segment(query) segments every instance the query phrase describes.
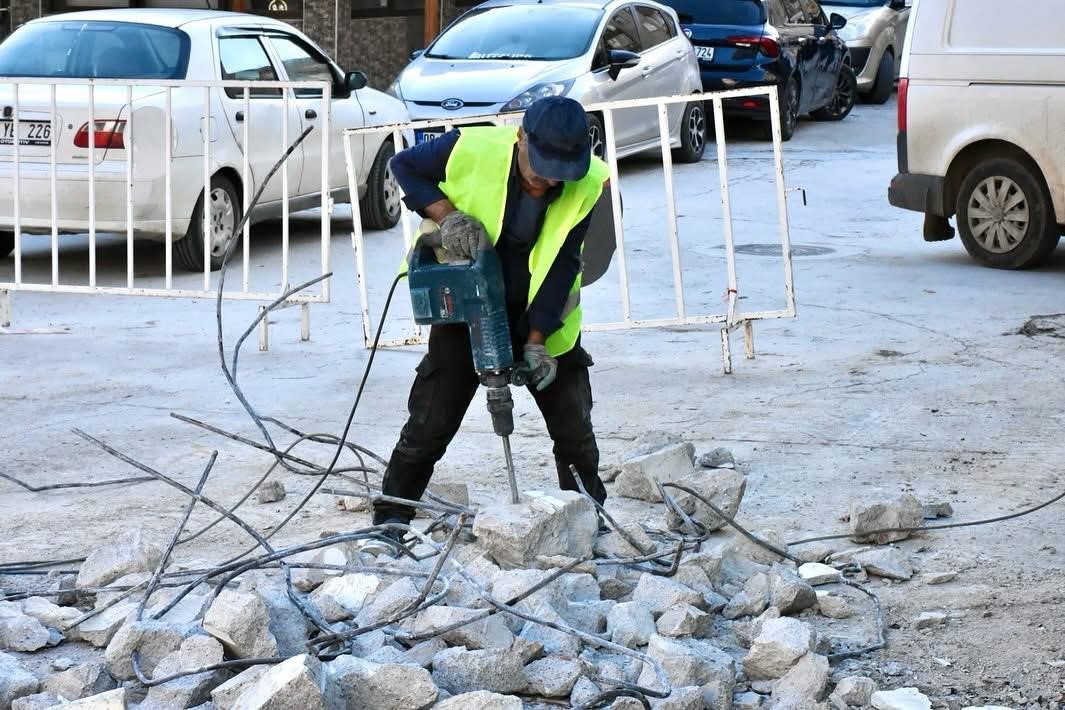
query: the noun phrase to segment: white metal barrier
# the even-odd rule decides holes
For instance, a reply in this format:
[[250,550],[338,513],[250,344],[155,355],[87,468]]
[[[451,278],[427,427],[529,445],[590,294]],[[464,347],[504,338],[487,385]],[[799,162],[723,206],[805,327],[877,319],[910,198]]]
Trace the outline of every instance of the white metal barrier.
[[[730,333],[740,327],[744,329],[745,353],[748,359],[754,358],[753,321],[796,317],[796,310],[780,127],[780,112],[777,91],[770,87],[704,93],[698,97],[713,110],[724,242],[727,264],[726,307],[723,313],[692,314],[688,312],[684,291],[667,106],[691,103],[693,96],[679,96],[620,101],[589,105],[585,109],[602,115],[610,177],[622,319],[615,322],[592,323],[585,317],[584,332],[697,325],[721,324],[720,335],[724,373],[732,372]],[[723,108],[724,100],[763,97],[768,99],[772,129],[773,164],[779,237],[783,262],[783,308],[744,313],[740,309]],[[675,311],[674,317],[657,319],[637,319],[632,317],[629,271],[631,257],[626,254],[621,204],[621,183],[615,149],[615,112],[640,107],[656,107],[665,183],[665,215],[670,245]],[[395,145],[403,145],[399,138],[402,131],[480,123],[520,123],[522,113],[507,113],[446,120],[424,120],[409,123],[345,130],[344,138],[349,184],[355,185],[357,176],[350,145],[352,136],[374,132],[391,131]],[[353,205],[354,227],[352,238],[363,312],[364,343],[369,348],[376,325],[370,314],[364,240],[356,205]],[[410,337],[381,341],[378,347],[391,347],[426,343],[426,330],[416,324]],[[416,230],[409,211],[404,203],[402,216],[404,249],[408,250]]]
[[[7,78],[0,81],[0,103],[6,104],[0,127],[0,187],[10,187],[11,202],[0,199],[0,216],[10,204],[11,214],[0,218],[0,232],[14,232],[13,270],[5,281],[0,270],[0,326],[9,326],[11,292],[94,294],[194,298],[215,298],[212,286],[212,178],[223,172],[239,175],[241,212],[247,209],[271,166],[302,132],[290,123],[290,111],[303,100],[321,107],[313,131],[303,143],[319,142],[320,164],[306,169],[320,169],[320,269],[298,281],[330,271],[330,217],[331,85],[323,81],[235,81]],[[278,277],[251,283],[251,219],[245,222],[234,258],[240,256],[243,267],[239,286],[223,291],[223,298],[273,302],[290,288],[290,201],[301,196],[302,210],[314,205],[291,184],[287,163],[271,181],[271,189],[280,180],[280,196],[257,206],[281,218],[281,251]],[[203,257],[202,286],[174,284],[174,244],[184,236],[174,224],[190,222],[196,198],[204,198],[202,213]],[[125,285],[98,283],[97,234],[124,231],[126,242]],[[60,236],[71,234],[88,234],[88,271],[79,275],[82,283],[65,283],[60,277]],[[50,274],[35,281],[24,273],[24,235],[31,233],[51,235]],[[163,275],[136,276],[133,241],[146,236],[166,244]],[[330,301],[330,282],[325,278],[317,292],[303,291],[286,299],[286,304],[302,306],[302,339],[309,338],[308,304]],[[61,191],[87,189],[87,213],[83,219],[63,213],[75,209],[62,203]],[[69,152],[59,161],[59,150],[77,146],[78,134],[87,128],[84,155]],[[278,140],[264,145],[258,138],[279,128]],[[265,318],[259,346],[266,348]],[[117,160],[106,159],[111,150],[121,154]],[[228,114],[237,107],[232,129]],[[307,97],[296,96],[296,90],[306,90]],[[70,122],[80,111],[88,114]]]

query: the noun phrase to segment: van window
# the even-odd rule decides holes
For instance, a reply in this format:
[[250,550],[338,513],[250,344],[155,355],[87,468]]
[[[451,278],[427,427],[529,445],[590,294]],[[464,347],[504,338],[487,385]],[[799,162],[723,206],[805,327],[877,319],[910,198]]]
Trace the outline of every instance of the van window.
[[1052,49],[1056,53],[1065,48],[1065,32],[1061,31],[1062,5],[1061,0],[1027,0],[1023,5],[1023,10],[1011,8],[1007,11],[1000,0],[966,0],[954,4],[954,10],[951,18],[948,42],[951,47],[992,50],[996,49],[1015,50],[1020,49],[1034,51],[1041,49]]

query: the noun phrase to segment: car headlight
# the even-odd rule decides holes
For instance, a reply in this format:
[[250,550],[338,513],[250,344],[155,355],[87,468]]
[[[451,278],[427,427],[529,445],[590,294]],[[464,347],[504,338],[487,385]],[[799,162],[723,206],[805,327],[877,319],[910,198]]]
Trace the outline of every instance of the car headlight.
[[385,92],[401,101],[404,101],[400,88],[400,81],[398,77],[388,88]]
[[547,82],[536,85],[521,93],[502,107],[501,111],[505,112],[512,111],[523,111],[527,109],[538,99],[553,96],[562,96],[572,87],[573,80],[559,82]]
[[870,14],[866,14],[851,18],[840,32],[841,38],[848,42],[857,41],[866,38],[870,33],[877,18]]

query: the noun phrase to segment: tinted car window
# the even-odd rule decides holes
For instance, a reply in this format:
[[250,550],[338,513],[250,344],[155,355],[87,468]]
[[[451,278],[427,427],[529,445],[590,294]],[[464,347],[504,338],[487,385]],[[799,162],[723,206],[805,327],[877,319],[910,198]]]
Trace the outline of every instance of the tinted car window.
[[764,9],[761,0],[716,0],[712,2],[708,0],[666,0],[666,4],[674,9],[682,23],[738,25],[762,25],[766,20]]
[[[229,37],[219,39],[219,50],[223,80],[254,81],[276,81],[278,77],[259,38],[255,37]],[[280,96],[281,89],[253,89],[249,91],[249,96]],[[232,98],[242,98],[244,89],[239,88],[226,88],[226,95]]]
[[804,24],[808,22],[802,8],[799,0],[783,0],[783,6],[787,17],[786,22],[790,24]]
[[[332,83],[335,79],[330,68],[325,59],[312,53],[291,37],[280,35],[271,35],[270,40],[280,58],[290,81],[324,81]],[[321,90],[304,88],[295,90],[296,97],[321,97]]]
[[636,11],[644,47],[648,48],[656,46],[670,40],[676,34],[672,22],[656,9],[637,5]]
[[586,7],[566,7],[538,4],[503,6],[468,13],[453,24],[434,42],[425,56],[432,58],[459,59],[507,59],[553,61],[581,56],[588,50],[602,14],[602,10]]
[[185,33],[175,29],[134,23],[95,21],[63,21],[29,24],[16,31],[0,45],[0,75],[35,77],[185,79],[189,50],[189,38]]
[[641,44],[633,15],[629,9],[625,8],[615,13],[608,22],[604,31],[603,40],[608,49],[625,50],[638,53],[641,51]]

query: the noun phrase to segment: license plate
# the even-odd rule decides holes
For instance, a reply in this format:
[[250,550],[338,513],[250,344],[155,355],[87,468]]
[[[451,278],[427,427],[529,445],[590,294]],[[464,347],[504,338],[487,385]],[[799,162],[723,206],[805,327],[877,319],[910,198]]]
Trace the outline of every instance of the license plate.
[[[19,121],[19,144],[26,146],[50,146],[52,127],[50,122],[32,121]],[[10,120],[2,120],[0,124],[0,145],[12,145],[14,141],[14,122]]]
[[444,134],[442,130],[419,130],[415,132],[416,142],[418,144],[430,141]]
[[694,48],[697,59],[701,61],[712,62],[714,57],[714,47],[698,46]]

